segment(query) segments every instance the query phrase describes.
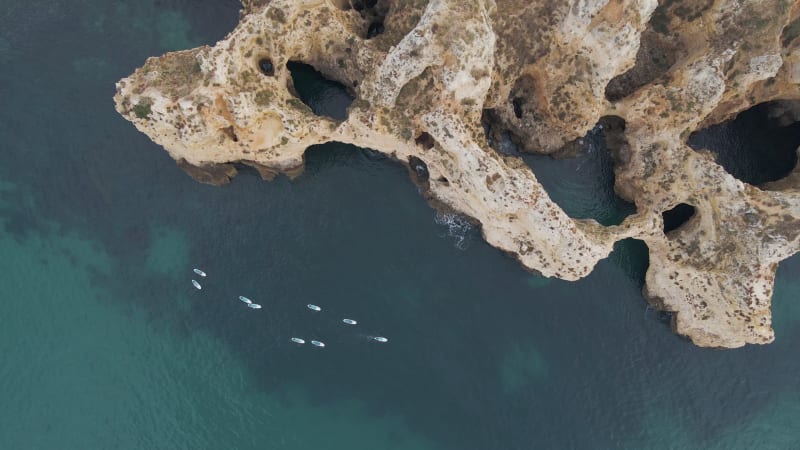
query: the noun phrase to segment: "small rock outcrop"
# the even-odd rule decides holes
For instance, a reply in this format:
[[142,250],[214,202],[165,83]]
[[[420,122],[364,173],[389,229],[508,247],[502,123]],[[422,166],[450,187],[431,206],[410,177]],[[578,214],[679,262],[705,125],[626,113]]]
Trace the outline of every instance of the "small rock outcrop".
[[[800,250],[800,168],[783,179],[760,186],[749,185],[728,174],[708,152],[696,152],[685,144],[691,132],[730,119],[754,105],[776,101],[789,121],[800,97],[800,3],[784,0],[636,0],[403,0],[245,0],[239,25],[218,44],[149,58],[141,69],[118,83],[115,99],[117,111],[170,153],[183,169],[201,182],[223,184],[236,174],[235,163],[254,165],[266,179],[278,173],[296,175],[303,167],[306,148],[332,140],[372,148],[410,165],[432,200],[479,221],[485,240],[545,276],[576,280],[589,274],[621,238],[645,240],[651,255],[644,294],[654,307],[673,312],[673,329],[701,346],[732,347],[773,341],[770,304],[777,263]],[[637,211],[615,227],[569,217],[547,194],[525,162],[490,148],[482,120],[507,133],[524,151],[552,154],[585,135],[602,117],[615,116],[624,125],[609,142],[615,158],[616,192],[636,205]],[[355,98],[343,120],[315,114],[297,97],[287,65],[290,61],[309,65],[349,89]],[[692,206],[694,213],[685,223],[665,233],[663,213],[681,204]]]

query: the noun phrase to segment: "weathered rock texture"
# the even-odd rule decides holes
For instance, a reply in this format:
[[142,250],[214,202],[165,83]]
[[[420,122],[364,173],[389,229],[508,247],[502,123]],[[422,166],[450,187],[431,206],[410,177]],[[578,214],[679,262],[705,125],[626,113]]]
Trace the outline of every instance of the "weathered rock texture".
[[[297,174],[308,146],[334,140],[375,149],[417,166],[431,198],[479,221],[486,240],[542,274],[573,281],[587,275],[619,240],[632,237],[646,241],[651,255],[644,294],[658,308],[673,312],[674,329],[700,346],[732,347],[772,341],[770,302],[777,263],[800,250],[800,173],[762,187],[748,185],[732,177],[706,153],[693,151],[684,143],[691,131],[734,117],[737,113],[764,101],[800,99],[800,3],[782,0],[631,0],[245,0],[239,26],[218,44],[151,58],[131,76],[118,82],[117,111],[169,152],[191,175],[204,182],[225,183],[236,174],[233,162],[255,165],[266,179],[279,172]],[[481,119],[487,118],[528,152],[552,153],[585,134],[605,115],[625,119],[624,132],[615,139],[616,191],[638,207],[621,225],[605,227],[592,220],[571,219],[548,196],[529,168],[518,158],[501,155],[489,147]],[[287,61],[305,62],[351,89],[356,98],[343,122],[314,114],[295,96]],[[697,212],[688,223],[665,235],[661,213],[681,203],[693,205]]]

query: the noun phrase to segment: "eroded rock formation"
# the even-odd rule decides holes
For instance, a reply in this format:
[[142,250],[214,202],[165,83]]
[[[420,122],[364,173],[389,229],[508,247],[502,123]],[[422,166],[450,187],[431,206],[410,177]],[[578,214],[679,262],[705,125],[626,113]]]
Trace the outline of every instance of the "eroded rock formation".
[[[800,3],[786,0],[640,0],[245,0],[239,25],[218,44],[150,58],[136,73],[118,82],[117,111],[159,144],[200,182],[224,183],[237,174],[232,162],[256,166],[266,179],[279,172],[294,174],[302,168],[305,148],[333,140],[375,149],[416,167],[431,199],[477,220],[488,243],[516,256],[523,265],[547,275],[573,281],[587,275],[619,240],[632,237],[646,241],[651,255],[644,294],[657,308],[673,312],[674,329],[700,346],[732,347],[773,341],[770,302],[777,263],[800,250],[800,168],[786,178],[758,188],[731,177],[708,153],[692,151],[684,142],[693,130],[728,119],[757,103],[800,100]],[[500,154],[490,147],[481,120],[488,120],[528,152],[553,153],[583,135],[604,116],[617,116],[626,122],[613,142],[617,193],[637,206],[637,212],[616,227],[570,218],[548,196],[528,166],[518,158]],[[315,114],[296,97],[287,65],[291,60],[306,63],[349,88],[356,98],[343,122]],[[665,235],[661,213],[682,203],[695,207],[695,215],[685,224]]]

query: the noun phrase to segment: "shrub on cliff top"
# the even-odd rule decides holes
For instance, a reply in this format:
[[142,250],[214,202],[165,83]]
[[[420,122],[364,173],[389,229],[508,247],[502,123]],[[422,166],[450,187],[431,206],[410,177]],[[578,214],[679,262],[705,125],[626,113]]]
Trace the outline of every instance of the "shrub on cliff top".
[[136,116],[141,119],[148,119],[152,111],[151,110],[151,103],[149,99],[142,99],[134,106],[133,110]]

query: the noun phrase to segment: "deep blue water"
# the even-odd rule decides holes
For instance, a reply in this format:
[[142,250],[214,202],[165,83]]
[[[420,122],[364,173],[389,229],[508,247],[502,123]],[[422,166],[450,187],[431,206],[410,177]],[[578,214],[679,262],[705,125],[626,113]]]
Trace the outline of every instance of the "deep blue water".
[[[663,317],[648,308],[640,293],[647,262],[644,244],[626,240],[587,279],[574,283],[538,278],[481,240],[477,230],[449,225],[426,204],[402,167],[370,152],[338,144],[315,147],[308,153],[306,173],[292,182],[282,177],[268,184],[247,170],[226,187],[201,186],[178,170],[171,158],[113,111],[114,82],[133,71],[149,56],[216,41],[237,23],[238,3],[232,0],[164,1],[37,0],[21,2],[0,1],[0,252],[0,401],[0,449],[202,448],[269,449],[532,449],[536,448],[779,449],[800,447],[800,305],[800,260],[796,256],[780,265],[774,299],[776,343],[728,351],[700,349],[672,333]],[[594,135],[576,160],[527,159],[552,195],[571,215],[613,222],[630,211],[613,196],[609,159]],[[289,336],[324,339],[326,349],[291,345]],[[208,272],[202,292],[188,284],[195,264]],[[260,312],[246,309],[235,297],[244,294],[265,306]],[[360,325],[349,329],[338,320],[352,316]],[[367,340],[374,333],[391,339],[382,345]],[[322,305],[322,314],[309,313],[306,303]]]

